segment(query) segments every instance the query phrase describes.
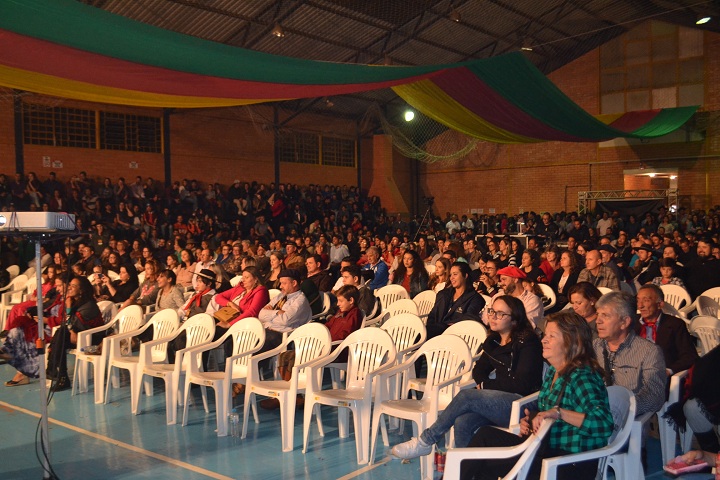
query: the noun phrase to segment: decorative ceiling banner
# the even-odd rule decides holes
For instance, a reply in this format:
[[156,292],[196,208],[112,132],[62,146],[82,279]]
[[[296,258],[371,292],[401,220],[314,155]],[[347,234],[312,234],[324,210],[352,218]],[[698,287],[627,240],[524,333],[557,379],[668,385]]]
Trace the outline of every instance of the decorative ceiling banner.
[[621,137],[642,139],[665,135],[679,128],[694,114],[698,107],[686,107],[629,113],[618,116],[592,116],[565,95],[519,52],[455,64],[423,66],[379,66],[333,63],[278,56],[224,45],[137,22],[73,0],[0,0],[0,86],[66,98],[104,103],[154,107],[183,108],[219,107],[285,100],[339,95],[385,88],[391,88],[411,106],[446,126],[478,139],[501,143],[527,143],[547,141],[596,142]]

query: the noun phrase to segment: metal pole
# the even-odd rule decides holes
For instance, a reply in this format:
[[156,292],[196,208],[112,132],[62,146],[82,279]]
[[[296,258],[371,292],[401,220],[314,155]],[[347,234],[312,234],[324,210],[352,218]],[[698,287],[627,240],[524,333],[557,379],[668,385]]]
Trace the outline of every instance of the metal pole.
[[43,310],[42,282],[41,251],[40,253],[41,242],[38,238],[35,242],[35,257],[36,277],[37,285],[36,290],[38,315],[38,337],[40,349],[38,357],[40,380],[40,402],[41,424],[41,444],[43,452],[42,458],[43,472],[43,479],[50,479],[50,452],[48,418],[45,356],[44,327]]

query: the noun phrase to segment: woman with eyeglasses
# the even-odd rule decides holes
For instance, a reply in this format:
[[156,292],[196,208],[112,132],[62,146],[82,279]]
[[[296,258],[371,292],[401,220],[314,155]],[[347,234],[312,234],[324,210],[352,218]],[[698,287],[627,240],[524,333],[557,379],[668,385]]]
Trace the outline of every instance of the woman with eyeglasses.
[[461,390],[433,424],[419,436],[394,447],[391,453],[396,457],[407,459],[429,454],[433,444],[439,441],[451,427],[455,426],[455,442],[457,447],[466,447],[479,427],[489,425],[507,427],[510,416],[513,401],[538,390],[541,384],[543,364],[541,344],[526,316],[524,305],[519,299],[508,295],[495,297],[491,308],[487,310],[491,331],[482,346],[482,355],[473,367],[473,377],[478,386],[474,389]]

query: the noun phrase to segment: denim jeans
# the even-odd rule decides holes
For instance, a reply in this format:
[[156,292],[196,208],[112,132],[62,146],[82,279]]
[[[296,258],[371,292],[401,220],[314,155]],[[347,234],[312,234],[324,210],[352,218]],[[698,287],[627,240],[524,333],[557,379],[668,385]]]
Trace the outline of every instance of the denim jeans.
[[518,394],[494,390],[465,389],[460,391],[447,407],[439,416],[435,423],[421,434],[421,439],[427,444],[431,445],[437,443],[451,427],[455,426],[455,446],[460,447],[466,447],[479,427],[488,425],[508,427],[512,402],[522,397]]

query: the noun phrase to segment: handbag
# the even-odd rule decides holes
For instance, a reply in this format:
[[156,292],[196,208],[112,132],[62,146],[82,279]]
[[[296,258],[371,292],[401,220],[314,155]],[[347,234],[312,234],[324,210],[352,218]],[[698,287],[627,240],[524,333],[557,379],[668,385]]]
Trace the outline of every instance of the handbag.
[[228,322],[240,315],[239,311],[232,307],[226,306],[216,311],[212,316],[219,322]]

